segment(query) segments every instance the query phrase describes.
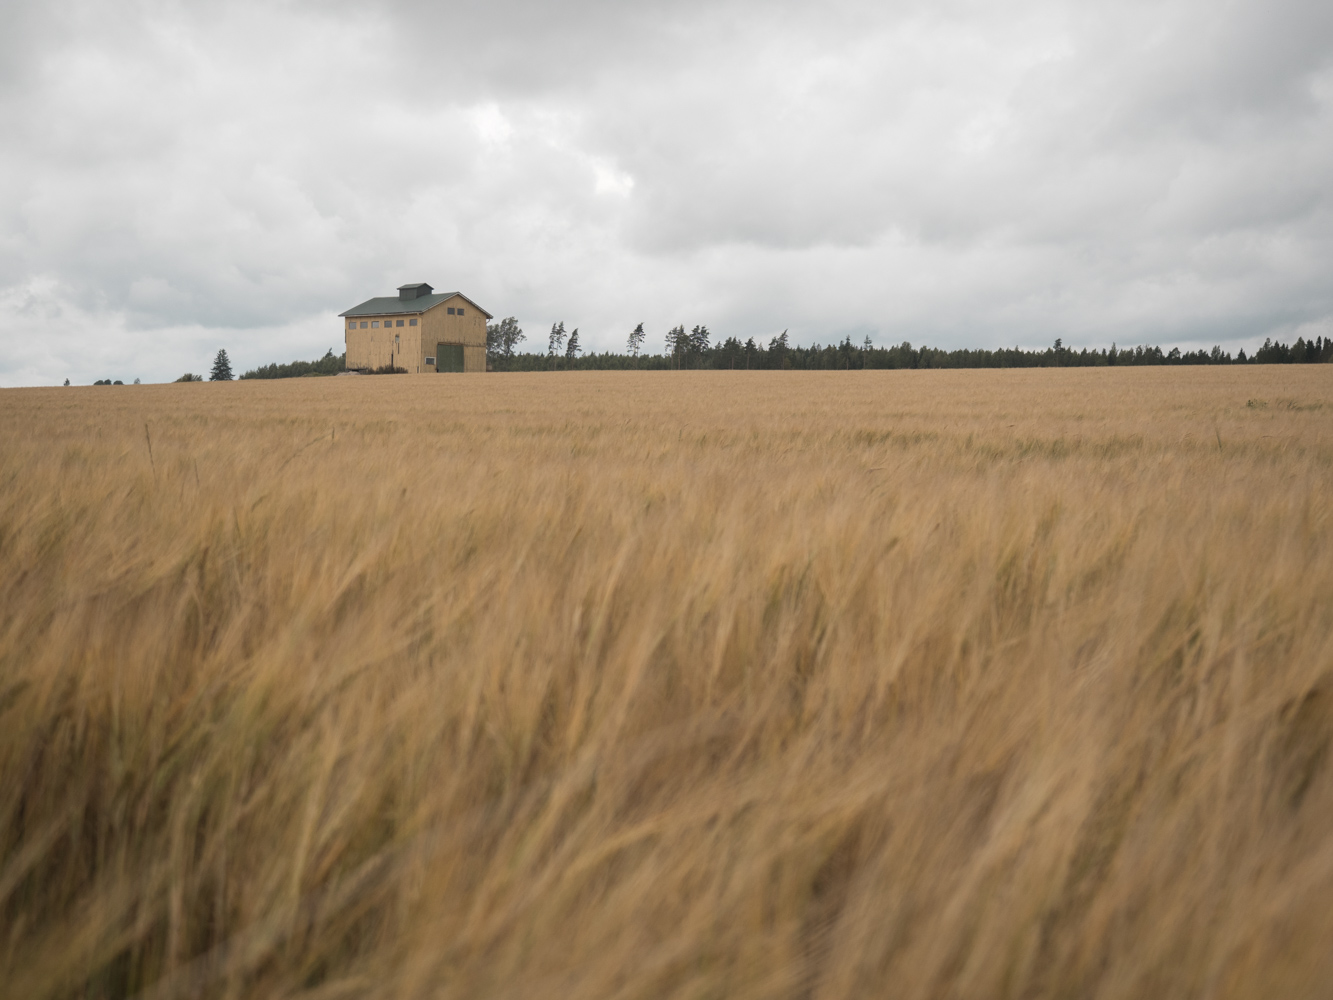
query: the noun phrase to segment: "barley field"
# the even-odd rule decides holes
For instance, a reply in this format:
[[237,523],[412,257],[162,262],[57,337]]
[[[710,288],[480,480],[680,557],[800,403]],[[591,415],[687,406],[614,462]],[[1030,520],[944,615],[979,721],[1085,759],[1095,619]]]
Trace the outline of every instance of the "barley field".
[[0,993],[9,998],[763,998],[1326,997],[1333,993],[1333,366],[1012,371],[563,373],[360,378],[0,391]]

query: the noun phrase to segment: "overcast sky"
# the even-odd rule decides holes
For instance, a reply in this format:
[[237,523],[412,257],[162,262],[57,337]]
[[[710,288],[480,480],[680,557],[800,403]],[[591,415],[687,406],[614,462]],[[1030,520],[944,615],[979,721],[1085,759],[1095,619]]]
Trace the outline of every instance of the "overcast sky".
[[633,324],[644,321],[654,351],[671,325],[706,323],[716,336],[768,338],[786,328],[799,344],[853,338],[943,346],[1165,344],[1241,345],[1333,334],[1333,4],[1326,0],[1123,0],[893,3],[726,0],[441,3],[8,0],[0,22],[0,385],[173,378],[227,347],[236,369],[343,350],[338,312],[411,281],[463,292],[499,317],[515,315],[540,350],[552,321],[563,320],[590,349],[621,348]]

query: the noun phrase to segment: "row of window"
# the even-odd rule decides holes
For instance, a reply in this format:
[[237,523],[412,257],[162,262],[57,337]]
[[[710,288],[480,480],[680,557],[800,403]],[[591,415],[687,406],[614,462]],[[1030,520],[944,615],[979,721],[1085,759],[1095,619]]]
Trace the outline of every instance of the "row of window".
[[[367,329],[367,327],[376,329],[380,328],[381,322],[377,320],[368,322],[362,320],[359,325],[360,329]],[[394,326],[395,321],[386,319],[383,323],[384,327],[388,328]],[[358,325],[357,321],[349,321],[348,329],[356,329]],[[408,321],[408,325],[414,327],[418,325],[417,319],[413,318]],[[404,327],[404,320],[399,319],[395,322],[398,327]]]
[[[381,322],[377,320],[371,321],[359,321],[359,329],[365,329],[369,328],[376,329],[381,327]],[[396,320],[384,320],[383,324],[385,328],[394,326],[401,327],[405,326],[403,318]],[[448,315],[464,315],[464,307],[447,307]],[[407,325],[413,327],[418,326],[418,321],[415,317],[407,321]],[[349,321],[347,329],[356,329],[358,325],[357,321]]]

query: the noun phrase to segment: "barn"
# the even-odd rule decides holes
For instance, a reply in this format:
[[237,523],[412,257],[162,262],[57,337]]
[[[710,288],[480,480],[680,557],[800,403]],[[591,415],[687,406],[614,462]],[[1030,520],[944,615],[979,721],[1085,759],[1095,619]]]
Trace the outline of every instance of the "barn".
[[345,321],[346,369],[363,371],[393,366],[412,372],[484,372],[486,368],[486,323],[493,315],[459,292],[436,293],[428,283],[400,285],[397,297],[372,298],[340,314]]

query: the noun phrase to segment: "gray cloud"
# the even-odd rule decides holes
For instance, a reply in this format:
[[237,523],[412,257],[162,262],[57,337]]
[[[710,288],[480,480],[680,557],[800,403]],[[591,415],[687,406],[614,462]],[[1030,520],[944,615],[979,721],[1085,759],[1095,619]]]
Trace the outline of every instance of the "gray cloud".
[[659,336],[674,322],[705,322],[720,335],[768,336],[785,327],[804,342],[852,335],[943,344],[1235,342],[1333,331],[1333,234],[1328,179],[1333,173],[1333,7],[1308,2],[923,4],[698,2],[542,4],[195,4],[20,2],[0,44],[0,120],[9,139],[0,166],[0,384],[180,374],[225,345],[241,367],[338,348],[337,311],[411,279],[464,290],[500,315],[516,314],[532,334],[558,318],[580,326],[590,348],[615,348],[638,320]]

